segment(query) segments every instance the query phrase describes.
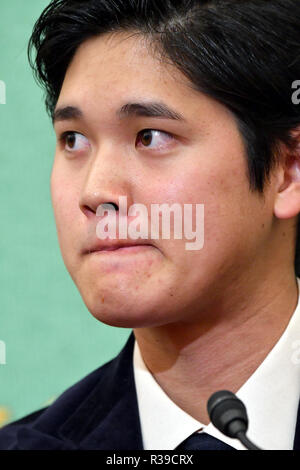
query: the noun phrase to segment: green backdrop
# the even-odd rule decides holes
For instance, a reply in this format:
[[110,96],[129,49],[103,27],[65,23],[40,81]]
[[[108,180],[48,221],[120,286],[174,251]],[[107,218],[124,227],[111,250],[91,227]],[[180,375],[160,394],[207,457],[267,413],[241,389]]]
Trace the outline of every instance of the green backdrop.
[[55,135],[49,118],[46,113],[43,101],[43,92],[36,84],[27,60],[27,44],[34,24],[44,8],[49,4],[50,0],[0,0],[0,81],[6,84],[6,104],[0,104],[0,198],[1,220],[0,257],[0,425],[19,418],[47,404],[71,385],[116,355],[124,344],[131,330],[111,327],[102,324],[93,317],[85,306],[63,263],[59,249],[50,196],[50,177],[55,145]]

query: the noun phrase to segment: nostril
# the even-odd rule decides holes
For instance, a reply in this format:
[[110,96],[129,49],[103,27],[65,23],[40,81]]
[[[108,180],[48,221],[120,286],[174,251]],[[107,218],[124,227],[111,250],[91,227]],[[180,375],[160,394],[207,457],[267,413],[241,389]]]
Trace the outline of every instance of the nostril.
[[94,214],[95,214],[94,210],[90,207],[87,205],[81,205],[80,208],[82,212],[83,212],[86,217],[90,217]]
[[[81,211],[88,217],[90,217],[93,215],[97,214],[97,208],[92,207],[87,204],[85,204],[80,206]],[[110,203],[102,203],[97,207],[101,206],[103,210],[106,210],[111,211],[113,206],[113,209],[118,212],[119,210],[118,204],[117,204],[113,202],[108,202]]]
[[112,205],[117,212],[119,209],[117,204],[113,202],[107,202],[109,203],[105,203],[101,204],[103,208],[103,209],[107,209],[109,210],[110,208],[111,207],[108,207]]

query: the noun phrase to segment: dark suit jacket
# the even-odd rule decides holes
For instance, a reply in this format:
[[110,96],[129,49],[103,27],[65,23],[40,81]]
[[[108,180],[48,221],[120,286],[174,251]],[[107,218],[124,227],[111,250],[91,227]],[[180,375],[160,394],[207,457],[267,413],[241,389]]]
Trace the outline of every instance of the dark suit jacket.
[[[114,450],[142,450],[143,448],[133,370],[133,356],[134,336],[132,332],[125,346],[116,358],[102,366],[68,389],[50,406],[31,414],[0,429],[0,449],[17,450]],[[300,450],[300,414],[298,409],[297,423],[294,444],[294,450]]]

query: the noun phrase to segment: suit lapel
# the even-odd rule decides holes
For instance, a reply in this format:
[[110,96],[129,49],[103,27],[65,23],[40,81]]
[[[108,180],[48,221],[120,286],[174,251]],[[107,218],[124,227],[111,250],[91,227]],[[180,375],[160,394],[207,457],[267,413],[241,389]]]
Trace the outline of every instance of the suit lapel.
[[143,448],[133,370],[133,348],[135,339],[132,331],[124,348],[116,358],[103,366],[99,380],[94,388],[72,416],[60,427],[59,434],[62,438],[72,442],[80,449],[117,450],[142,450]]

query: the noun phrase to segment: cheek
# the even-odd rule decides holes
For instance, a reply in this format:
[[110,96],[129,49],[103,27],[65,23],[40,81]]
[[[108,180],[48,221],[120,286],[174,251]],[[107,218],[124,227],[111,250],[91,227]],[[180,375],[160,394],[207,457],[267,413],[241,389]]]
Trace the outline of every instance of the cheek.
[[[237,146],[236,154],[223,149],[209,153],[204,153],[211,157],[204,165],[204,157],[195,158],[195,155],[188,156],[185,168],[174,167],[169,173],[160,179],[153,178],[149,195],[148,202],[150,207],[155,194],[155,202],[171,204],[179,203],[184,214],[184,204],[192,204],[192,230],[198,234],[202,231],[204,232],[204,246],[199,250],[187,250],[186,243],[195,240],[188,240],[184,237],[180,240],[160,240],[159,243],[167,257],[185,273],[189,272],[193,263],[197,259],[201,265],[203,261],[207,267],[212,263],[215,268],[223,263],[227,257],[232,257],[236,250],[241,255],[245,248],[254,249],[249,235],[253,230],[253,225],[260,227],[260,221],[264,216],[264,210],[258,198],[249,192],[249,183],[246,171],[246,163],[241,149]],[[204,221],[196,220],[196,204],[204,204]]]
[[78,204],[78,197],[76,188],[55,165],[51,175],[51,194],[52,202],[58,235],[61,242],[67,237],[70,239],[78,221],[80,210]]
[[229,179],[215,171],[208,168],[190,167],[189,172],[178,169],[160,180],[156,178],[151,178],[151,186],[146,197],[146,185],[143,186],[143,191],[141,194],[141,200],[147,201],[148,210],[151,214],[151,203],[174,205],[172,204],[179,204],[184,215],[185,205],[191,206],[192,210],[192,223],[195,230],[196,218],[196,205],[203,205],[205,216],[207,220],[207,225],[221,224],[219,219],[224,219],[224,215],[233,215],[235,209],[234,204],[238,210],[240,206],[239,200],[241,196],[241,192],[237,185],[237,179],[235,179],[235,186],[230,188]]

